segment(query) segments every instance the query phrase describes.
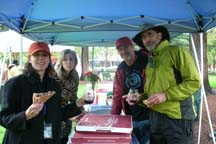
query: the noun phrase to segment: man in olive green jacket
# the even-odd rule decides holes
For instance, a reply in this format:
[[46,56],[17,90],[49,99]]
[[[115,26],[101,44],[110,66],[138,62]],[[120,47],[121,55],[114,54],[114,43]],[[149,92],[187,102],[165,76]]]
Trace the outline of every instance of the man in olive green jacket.
[[[144,92],[149,98],[143,102],[151,109],[150,116],[151,129],[150,144],[193,144],[193,136],[194,120],[196,116],[196,112],[194,106],[194,98],[193,94],[201,87],[200,78],[195,65],[192,57],[187,49],[172,45],[169,44],[170,36],[168,30],[163,26],[154,26],[142,31],[136,35],[133,39],[139,46],[147,48],[150,52],[149,59],[146,69],[146,82],[144,88]],[[176,72],[173,71],[178,71],[180,76],[176,77]]]

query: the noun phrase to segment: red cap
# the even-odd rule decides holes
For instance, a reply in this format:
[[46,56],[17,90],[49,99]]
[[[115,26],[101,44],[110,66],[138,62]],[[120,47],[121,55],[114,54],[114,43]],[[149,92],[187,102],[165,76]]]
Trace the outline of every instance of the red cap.
[[39,51],[43,51],[49,54],[50,55],[51,55],[50,50],[47,43],[41,42],[34,42],[34,44],[33,42],[29,48],[28,53],[30,56]]
[[129,39],[131,38],[126,37],[122,37],[118,39],[117,38],[115,45],[116,43],[116,48],[124,46],[133,46],[133,44],[131,40]]

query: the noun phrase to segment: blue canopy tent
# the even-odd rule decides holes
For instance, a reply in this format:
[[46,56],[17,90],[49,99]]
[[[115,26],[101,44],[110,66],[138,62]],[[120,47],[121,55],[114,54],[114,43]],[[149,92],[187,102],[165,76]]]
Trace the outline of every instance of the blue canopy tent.
[[[179,33],[190,33],[203,32],[213,28],[216,24],[216,0],[162,0],[106,0],[57,0],[0,0],[0,24],[4,25],[28,38],[29,38],[35,41],[44,41],[52,45],[55,44],[81,46],[113,46],[116,39],[123,36],[129,36],[131,39],[135,34],[139,32],[142,27],[145,23],[150,23],[156,25],[165,25],[171,33],[171,35],[175,35]],[[213,133],[210,117],[209,119],[212,135]]]
[[17,0],[13,1],[7,0],[0,0],[0,23],[33,40],[38,41],[44,41],[51,44],[53,44],[87,46],[112,46],[114,41],[118,38],[126,35],[132,38],[140,29],[144,23],[149,23],[157,25],[163,25],[167,27],[170,32],[180,33],[184,32],[189,33],[206,31],[216,25],[216,4],[215,0],[208,0],[204,1],[200,0],[163,0],[165,1],[155,0],[148,1],[146,0],[111,0],[107,1],[93,0],[89,1],[85,0],[44,0],[46,1],[38,0]]

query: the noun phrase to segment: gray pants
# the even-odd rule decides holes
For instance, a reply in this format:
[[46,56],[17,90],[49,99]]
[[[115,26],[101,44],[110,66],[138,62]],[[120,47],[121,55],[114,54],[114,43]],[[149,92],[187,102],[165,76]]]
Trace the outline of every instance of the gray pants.
[[150,133],[150,144],[194,144],[194,132],[193,134],[194,126],[194,120],[188,120],[176,119],[172,119],[165,115],[154,111],[151,111],[150,114],[150,126],[151,124]]

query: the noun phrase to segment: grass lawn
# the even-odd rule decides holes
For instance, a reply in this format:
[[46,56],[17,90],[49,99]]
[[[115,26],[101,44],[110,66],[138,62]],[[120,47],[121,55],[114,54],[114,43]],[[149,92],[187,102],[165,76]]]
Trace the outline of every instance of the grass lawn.
[[77,95],[79,97],[83,96],[85,89],[86,85],[84,84],[79,84]]
[[4,128],[0,126],[0,143],[2,143],[3,138],[5,130]]
[[216,75],[209,75],[209,81],[210,85],[212,88],[216,88]]

